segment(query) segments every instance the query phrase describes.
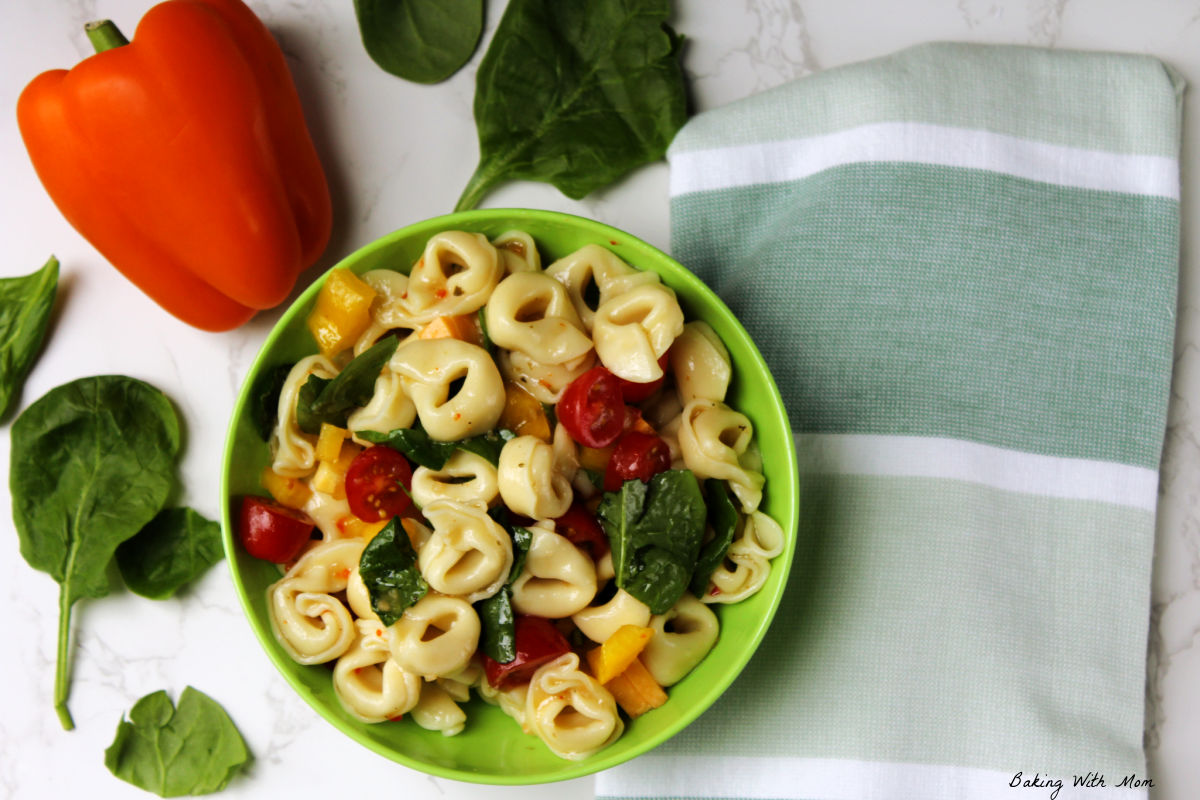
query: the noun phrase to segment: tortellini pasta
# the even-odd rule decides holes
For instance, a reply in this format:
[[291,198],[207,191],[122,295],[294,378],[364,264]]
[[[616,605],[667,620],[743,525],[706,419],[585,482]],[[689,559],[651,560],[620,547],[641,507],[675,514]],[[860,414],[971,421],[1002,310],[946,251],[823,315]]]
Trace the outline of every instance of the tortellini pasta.
[[770,573],[770,560],[782,552],[784,541],[783,530],[776,521],[760,511],[755,511],[746,518],[740,536],[733,541],[727,551],[725,562],[716,569],[710,577],[709,588],[701,598],[704,603],[736,603],[754,594],[762,588]]
[[388,629],[389,646],[392,657],[400,666],[429,680],[461,671],[467,665],[477,648],[481,629],[479,619],[471,604],[460,598],[430,593],[404,611],[402,617]]
[[700,321],[693,321],[685,324],[682,332],[672,345],[671,362],[679,402],[684,405],[697,398],[719,402],[724,401],[732,376],[731,361],[727,350],[721,340],[707,323]]
[[499,497],[499,486],[496,466],[483,457],[465,450],[456,450],[441,468],[433,469],[422,466],[417,468],[413,474],[411,491],[414,501],[423,507],[440,500],[448,500],[461,504],[481,506],[487,508]]
[[595,567],[591,559],[564,537],[554,532],[535,526],[529,528],[532,538],[523,571],[512,584],[512,605],[520,613],[550,618],[567,617],[585,608],[595,595],[597,587]]
[[656,273],[635,270],[609,250],[591,243],[546,267],[546,273],[564,284],[581,320],[588,331],[592,331],[596,307],[589,305],[587,299],[593,286],[598,296],[598,305],[635,287],[660,281]]
[[686,466],[700,478],[719,478],[727,481],[745,513],[750,513],[757,509],[762,497],[763,474],[742,467],[739,460],[746,451],[753,436],[753,428],[748,418],[722,403],[697,398],[684,407],[678,432],[679,445]]
[[432,589],[443,594],[461,597],[470,603],[490,597],[498,591],[507,578],[513,561],[512,543],[508,533],[488,515],[483,506],[463,505],[440,499],[424,508],[422,513],[433,524],[433,534],[420,548],[418,560],[420,571]]
[[536,519],[556,518],[563,515],[570,506],[573,494],[569,478],[558,469],[554,446],[535,437],[526,435],[514,438],[505,444],[501,452],[497,473],[500,495],[507,507],[518,514]]
[[389,368],[401,376],[404,392],[412,399],[422,426],[435,440],[451,441],[486,432],[495,426],[504,408],[505,396],[503,381],[495,364],[485,350],[476,345],[456,339],[418,339],[398,347],[389,364]]
[[623,589],[618,589],[611,599],[598,606],[590,606],[572,615],[572,620],[580,631],[594,642],[603,643],[618,629],[626,624],[646,628],[651,618],[650,608]]
[[[713,609],[748,597],[762,587],[786,541],[783,529],[761,510],[764,482],[749,419],[725,403],[737,395],[729,352],[709,325],[685,319],[676,295],[654,273],[636,270],[607,248],[590,244],[544,267],[536,243],[527,232],[513,230],[490,239],[478,233],[450,230],[431,237],[410,272],[375,268],[360,276],[376,293],[352,351],[356,357],[387,335],[401,339],[372,384],[354,388],[357,405],[318,436],[299,430],[297,406],[301,388],[311,375],[333,380],[352,355],[304,357],[291,369],[281,393],[272,443],[273,494],[303,484],[285,505],[304,511],[322,535],[267,592],[271,629],[286,652],[300,664],[329,664],[334,693],[347,713],[362,722],[414,724],[449,737],[465,730],[472,691],[564,759],[583,759],[612,743],[625,730],[623,715],[643,712],[616,680],[600,685],[578,648],[603,647],[625,625],[652,630],[638,659],[655,682],[671,687],[701,662],[719,640],[719,621]],[[656,435],[669,449],[671,467],[726,482],[737,503],[738,531],[700,599],[686,592],[667,613],[659,614],[624,588],[604,535],[618,548],[619,533],[584,526],[607,484],[620,438],[609,448],[575,442],[569,407],[556,407],[570,383],[599,364],[624,381],[653,385],[638,393],[622,384],[623,434]],[[509,684],[480,646],[501,617],[537,617],[543,639],[569,634],[553,659]],[[366,545],[386,522],[356,518],[350,508],[383,508],[382,502],[364,504],[363,492],[394,491],[394,480],[404,484],[413,504],[391,540],[404,567],[380,578],[379,562],[359,564]],[[380,436],[384,435],[416,465],[410,476],[391,474],[352,490],[352,465]],[[408,605],[391,625],[390,603],[402,595]]]
[[496,247],[500,257],[504,272],[510,274],[521,272],[541,272],[542,268],[541,257],[533,237],[526,232],[517,230],[510,230],[492,240],[492,244]]
[[673,291],[658,283],[642,285],[603,302],[595,313],[592,331],[597,355],[606,368],[622,379],[638,383],[647,383],[662,377],[664,371],[658,362],[684,328],[683,314]]
[[359,635],[349,650],[338,659],[333,671],[333,686],[338,699],[346,711],[364,722],[373,723],[396,718],[412,710],[422,695],[421,680],[417,675],[404,671],[391,659],[386,638],[378,621],[360,619],[357,623]]
[[574,653],[567,653],[544,665],[535,672],[528,689],[526,701],[526,723],[557,756],[572,760],[580,760],[601,749],[617,739],[623,731],[624,724],[617,711],[616,703],[610,692],[579,668],[579,657]]
[[431,237],[421,258],[409,274],[405,304],[414,321],[428,322],[439,316],[461,315],[474,312],[484,305],[500,279],[503,269],[497,249],[481,234],[458,231],[447,231]]
[[316,355],[301,359],[290,370],[281,390],[277,408],[277,422],[273,437],[274,457],[272,467],[275,472],[286,477],[303,477],[311,473],[316,467],[314,444],[311,438],[300,430],[297,420],[297,407],[301,386],[313,375],[322,378],[331,378],[337,374],[337,369],[329,359],[322,356]]
[[[404,391],[401,376],[389,368],[385,366],[376,380],[372,396],[367,405],[356,410],[349,415],[347,423],[350,430],[355,432],[368,431],[386,433],[397,428],[406,428],[411,426],[416,417],[416,408],[412,401]],[[356,435],[355,439],[361,443],[366,443]]]
[[560,364],[578,359],[592,350],[592,341],[586,333],[563,284],[539,272],[520,272],[505,278],[496,288],[486,307],[487,331],[496,346],[522,352],[535,361],[546,364]]
[[358,634],[355,622],[346,606],[335,595],[345,591],[350,574],[356,568],[363,549],[362,540],[337,540],[319,544],[302,556],[283,578],[268,588],[269,617],[275,637],[293,659],[300,664],[319,664],[338,658],[350,648]]
[[452,736],[462,732],[466,723],[466,715],[449,694],[438,683],[427,683],[421,692],[419,701],[412,710],[412,717],[417,724],[426,729],[440,732],[445,736]]
[[661,615],[654,615],[649,622],[654,632],[641,655],[642,663],[661,686],[671,686],[680,680],[704,658],[716,643],[719,632],[718,620],[712,610],[689,593],[685,593],[672,609]]

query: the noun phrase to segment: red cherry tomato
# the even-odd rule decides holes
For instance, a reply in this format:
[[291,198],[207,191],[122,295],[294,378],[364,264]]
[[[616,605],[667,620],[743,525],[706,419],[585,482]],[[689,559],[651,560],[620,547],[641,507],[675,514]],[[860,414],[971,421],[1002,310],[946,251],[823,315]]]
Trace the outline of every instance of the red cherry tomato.
[[355,457],[347,470],[345,483],[347,500],[353,515],[366,522],[376,522],[389,519],[408,509],[412,502],[409,493],[412,477],[411,467],[406,458],[398,451],[386,445],[374,445],[364,450]]
[[593,561],[598,560],[609,552],[610,546],[604,530],[592,515],[579,503],[573,502],[565,514],[555,520],[556,531],[574,544],[589,551]]
[[556,408],[557,417],[575,441],[592,448],[603,448],[613,443],[621,433],[624,426],[625,410],[619,379],[604,367],[598,366],[591,369],[569,384]]
[[665,441],[656,435],[632,430],[627,432],[619,439],[607,465],[604,480],[604,491],[617,491],[625,481],[636,478],[648,482],[652,476],[670,468],[671,459],[669,447]]
[[484,655],[485,674],[490,685],[497,689],[505,689],[530,681],[538,667],[569,651],[569,644],[556,627],[546,618],[527,615],[517,615],[514,624],[516,657],[509,663],[500,663]]
[[[646,383],[639,383],[626,380],[618,377],[620,384],[624,401],[628,403],[638,403],[648,398],[661,387],[665,380],[665,374],[656,380]],[[666,370],[668,363],[669,351],[663,354],[658,360],[659,368]]]
[[285,563],[294,559],[311,537],[314,527],[313,521],[302,512],[285,507],[269,499],[255,496],[245,496],[242,502],[239,523],[239,533],[242,546],[251,556],[277,563]]

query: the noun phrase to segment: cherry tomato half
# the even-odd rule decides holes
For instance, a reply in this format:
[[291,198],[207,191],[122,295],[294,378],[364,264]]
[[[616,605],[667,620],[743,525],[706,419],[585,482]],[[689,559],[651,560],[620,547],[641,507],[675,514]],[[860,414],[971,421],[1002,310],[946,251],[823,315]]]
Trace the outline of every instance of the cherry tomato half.
[[239,536],[243,547],[251,556],[277,563],[285,563],[294,559],[311,537],[314,527],[313,521],[304,513],[283,506],[269,499],[255,496],[244,496],[242,503],[239,524]]
[[[661,387],[665,380],[665,372],[663,376],[647,383],[638,383],[626,380],[618,377],[624,401],[628,403],[639,403],[648,398]],[[659,367],[665,371],[668,366],[669,351],[663,354],[658,360]]]
[[570,647],[566,639],[547,618],[527,615],[517,615],[514,623],[516,657],[509,663],[500,663],[484,655],[485,676],[493,688],[504,689],[529,682],[538,667],[569,651]]
[[603,366],[598,366],[584,373],[567,387],[556,409],[557,417],[575,441],[592,448],[603,448],[614,442],[620,435],[624,426],[625,410],[619,379]]
[[670,468],[671,459],[669,445],[662,439],[655,435],[634,430],[630,430],[619,439],[612,453],[605,472],[604,483],[604,491],[617,491],[625,481],[636,478],[648,482],[652,476]]
[[389,519],[408,509],[412,502],[409,492],[411,488],[412,470],[408,461],[400,452],[386,445],[374,445],[357,454],[347,470],[345,482],[347,500],[352,514],[366,522],[376,522]]
[[593,561],[597,561],[609,552],[610,547],[608,539],[603,529],[591,513],[577,502],[573,502],[564,515],[554,520],[556,532],[568,539],[572,543],[589,551]]

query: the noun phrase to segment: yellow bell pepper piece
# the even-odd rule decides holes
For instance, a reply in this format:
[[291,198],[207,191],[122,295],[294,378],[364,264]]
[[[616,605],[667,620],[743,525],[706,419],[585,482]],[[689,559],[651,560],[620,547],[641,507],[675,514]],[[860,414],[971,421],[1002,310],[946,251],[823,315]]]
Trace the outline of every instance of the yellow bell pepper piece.
[[348,269],[338,268],[331,271],[320,291],[315,305],[307,320],[307,324],[322,354],[331,358],[353,344],[365,332],[371,321],[370,307],[377,294],[374,289]]
[[475,315],[457,315],[455,316],[439,316],[422,328],[418,334],[418,339],[454,338],[477,345],[482,345],[482,337]]
[[323,421],[315,450],[315,458],[321,461],[338,462],[343,442],[349,437],[349,431],[338,426]]
[[376,522],[366,522],[351,514],[339,518],[336,524],[338,529],[344,536],[362,538],[368,542],[386,526],[389,520],[384,520]]
[[505,405],[497,427],[510,429],[518,435],[530,435],[550,442],[552,433],[550,429],[549,420],[541,403],[527,391],[514,382],[505,381]]
[[605,642],[587,653],[587,660],[593,675],[600,684],[605,684],[624,671],[635,661],[646,645],[653,633],[652,628],[626,624],[617,629]]
[[300,510],[310,498],[312,493],[308,486],[298,479],[281,475],[268,467],[263,470],[260,478],[260,482],[277,502],[286,507]]
[[623,672],[604,685],[610,692],[621,708],[632,718],[636,717],[665,703],[667,699],[667,695],[639,659],[635,658]]

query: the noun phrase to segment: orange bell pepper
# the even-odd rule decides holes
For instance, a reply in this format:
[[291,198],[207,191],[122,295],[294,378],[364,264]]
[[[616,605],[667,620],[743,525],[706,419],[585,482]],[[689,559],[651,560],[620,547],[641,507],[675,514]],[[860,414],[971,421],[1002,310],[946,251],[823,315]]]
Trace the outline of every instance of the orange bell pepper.
[[260,20],[240,0],[168,0],[146,12],[130,44],[110,22],[91,23],[86,30],[98,52],[70,70],[53,70],[37,76],[20,95],[17,111],[20,131],[38,176],[65,218],[122,273],[165,309],[189,324],[208,330],[228,330],[286,299],[300,273],[324,251],[331,230],[331,204],[327,182],[306,126],[299,99],[280,48]]

